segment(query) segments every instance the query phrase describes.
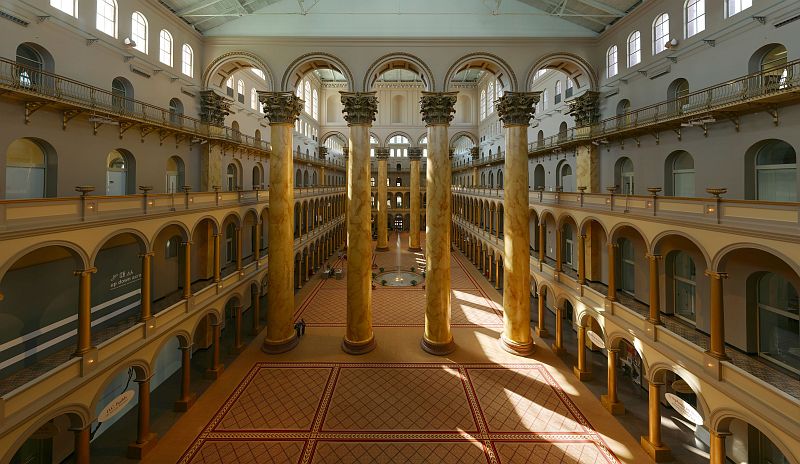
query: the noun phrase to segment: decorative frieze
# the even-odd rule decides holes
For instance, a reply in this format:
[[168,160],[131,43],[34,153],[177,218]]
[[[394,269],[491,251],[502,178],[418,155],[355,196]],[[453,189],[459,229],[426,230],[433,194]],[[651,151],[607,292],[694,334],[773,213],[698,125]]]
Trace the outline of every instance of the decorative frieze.
[[225,96],[212,89],[200,91],[201,107],[201,121],[210,125],[222,127],[226,116],[230,113],[230,106],[232,102]]
[[539,102],[540,98],[541,92],[505,92],[503,96],[495,102],[495,108],[501,121],[503,122],[504,126],[515,125],[519,125],[528,126],[535,113],[535,105]]
[[375,120],[375,116],[378,110],[378,101],[376,96],[377,92],[340,92],[344,118],[348,123],[348,125],[358,125],[365,124],[370,125]]
[[599,103],[599,99],[600,93],[593,91],[587,91],[573,100],[567,102],[569,106],[569,114],[574,117],[576,126],[584,126],[598,123],[600,114]]
[[452,121],[458,92],[430,92],[422,91],[420,110],[423,120],[427,126],[434,125],[447,125]]
[[270,124],[294,124],[296,119],[298,118],[303,109],[304,101],[298,97],[292,92],[266,92],[258,91],[258,95],[259,101],[262,105],[267,119],[269,119]]

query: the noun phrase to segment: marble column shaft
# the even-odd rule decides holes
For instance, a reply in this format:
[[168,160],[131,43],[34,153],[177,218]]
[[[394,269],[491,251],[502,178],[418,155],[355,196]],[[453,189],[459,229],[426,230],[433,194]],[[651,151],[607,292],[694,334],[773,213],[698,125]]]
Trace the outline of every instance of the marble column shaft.
[[662,257],[659,255],[649,255],[647,256],[649,263],[649,306],[649,315],[648,320],[654,324],[660,324],[660,292],[659,285],[658,262]]
[[290,92],[259,92],[259,99],[270,122],[272,152],[270,157],[269,184],[268,236],[270,243],[268,256],[269,308],[267,315],[267,328],[262,350],[268,353],[275,354],[289,351],[297,345],[298,341],[293,325],[294,301],[294,291],[291,276],[294,276],[294,221],[293,156],[292,152],[294,123],[302,108],[302,101]]
[[420,251],[420,224],[421,206],[420,167],[421,149],[409,149],[410,167],[410,210],[409,251]]
[[528,124],[533,115],[533,108],[539,98],[538,93],[526,93],[508,92],[496,102],[496,108],[505,128],[504,193],[504,251],[503,286],[504,330],[501,336],[501,345],[506,351],[523,356],[530,355],[534,349],[532,334],[529,322],[530,306],[529,298],[530,290],[529,250],[530,244],[529,217],[528,164]]
[[91,342],[91,274],[95,273],[97,268],[91,268],[85,270],[75,271],[74,275],[79,277],[79,291],[78,314],[77,345],[75,356],[81,356],[87,353],[92,349]]
[[363,354],[373,350],[376,346],[372,324],[371,287],[372,242],[371,237],[370,128],[377,111],[377,99],[374,92],[366,93],[340,92],[344,108],[343,113],[350,127],[347,196],[347,224],[348,240],[347,265],[347,324],[346,331],[342,344],[342,349],[349,354]]
[[710,280],[710,292],[711,296],[710,307],[710,345],[708,353],[715,358],[723,360],[728,359],[725,347],[724,304],[723,279],[727,278],[727,273],[723,273],[710,271],[705,271]]
[[376,251],[388,251],[388,240],[387,193],[388,189],[387,185],[388,177],[388,149],[381,147],[376,149],[376,155],[378,171],[377,180],[377,240]]
[[455,109],[456,92],[437,93],[424,91],[421,102],[421,112],[428,130],[428,156],[426,172],[427,208],[426,247],[426,294],[425,327],[421,346],[426,352],[436,355],[447,355],[456,349],[451,330],[450,234],[451,214],[451,166],[448,131],[448,127]]

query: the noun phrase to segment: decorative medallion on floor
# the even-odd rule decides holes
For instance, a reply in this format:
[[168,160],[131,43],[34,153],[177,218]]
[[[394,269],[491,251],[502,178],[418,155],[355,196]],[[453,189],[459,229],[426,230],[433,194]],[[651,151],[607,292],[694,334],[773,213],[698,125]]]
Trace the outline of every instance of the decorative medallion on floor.
[[550,464],[569,463],[620,463],[600,436],[541,364],[370,363],[288,363],[257,363],[183,455],[180,463],[516,463],[539,462]]

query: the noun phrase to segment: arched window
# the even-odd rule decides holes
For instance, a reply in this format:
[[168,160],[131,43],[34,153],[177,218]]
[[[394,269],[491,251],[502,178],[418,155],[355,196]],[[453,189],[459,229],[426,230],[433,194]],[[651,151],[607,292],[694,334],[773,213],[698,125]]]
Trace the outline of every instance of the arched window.
[[541,99],[540,101],[542,105],[542,110],[548,110],[549,108],[549,93],[548,89],[544,89],[541,95]]
[[499,79],[495,79],[495,100],[501,98],[504,92],[503,87]]
[[705,0],[687,0],[685,6],[686,28],[686,37],[688,38],[704,30],[705,28]]
[[559,167],[558,171],[557,182],[558,186],[562,188],[565,191],[570,192],[575,191],[575,182],[574,178],[573,171],[570,165],[563,160],[562,163]]
[[625,238],[620,238],[618,242],[620,266],[620,289],[624,292],[634,296],[635,290],[635,278],[636,268],[634,248],[632,242]]
[[607,77],[610,78],[616,76],[618,72],[618,50],[616,45],[612,45],[607,51]]
[[169,66],[173,66],[173,38],[170,32],[165,29],[162,29],[159,36],[160,38],[160,49],[159,58],[160,62],[165,64]]
[[503,180],[503,172],[502,170],[498,170],[497,175],[497,181],[498,185],[497,188],[499,189],[503,189],[504,187]]
[[132,101],[134,96],[132,84],[126,79],[122,77],[117,77],[112,80],[112,106],[115,111],[122,112],[128,111],[133,109],[133,105]]
[[182,117],[184,113],[184,107],[181,101],[176,98],[172,98],[169,103],[170,115],[170,123],[174,125],[182,125]]
[[627,43],[628,45],[628,67],[633,67],[641,62],[641,36],[638,30],[631,33],[628,37]]
[[534,170],[534,174],[533,178],[534,182],[534,189],[545,188],[545,170],[543,164],[537,164]]
[[131,154],[122,150],[112,150],[107,157],[107,184],[106,195],[123,195],[135,193],[135,163]]
[[669,177],[666,180],[666,194],[678,197],[693,197],[695,194],[695,168],[693,158],[688,152],[681,150],[673,153],[667,157],[666,166],[666,171]]
[[752,6],[752,0],[726,0],[726,17],[732,16]]
[[188,44],[184,44],[182,48],[182,72],[185,76],[193,77],[193,49]]
[[563,141],[567,139],[567,137],[568,127],[566,122],[562,121],[559,126],[558,139],[559,141]]
[[50,6],[51,6],[63,12],[72,16],[77,17],[76,0],[50,0]]
[[667,13],[663,13],[656,18],[653,24],[653,56],[667,49],[666,44],[670,41],[669,22],[669,16]]
[[574,83],[572,79],[568,77],[567,76],[566,83],[566,87],[565,98],[569,98],[573,95],[574,87]]
[[236,226],[233,222],[229,222],[225,229],[225,252],[224,263],[227,265],[233,264],[236,259],[237,254],[236,245]]
[[755,154],[755,191],[757,200],[774,201],[788,201],[792,202],[797,200],[797,176],[796,153],[794,148],[786,142],[779,140],[772,140],[763,144]]
[[631,119],[630,114],[629,115],[631,105],[629,99],[623,99],[618,102],[616,110],[616,115],[618,116],[617,123],[618,127],[625,127],[630,123]]
[[494,173],[490,171],[488,175],[488,179],[489,185],[490,188],[494,188]]
[[234,81],[233,76],[232,76],[227,79],[226,84],[226,92],[227,96],[232,97],[234,96]]
[[401,187],[402,185],[402,179],[400,177],[396,177],[396,182],[395,180],[396,187]]
[[245,101],[245,85],[243,80],[239,79],[237,82],[237,99],[240,103],[244,103]]
[[774,273],[766,273],[758,280],[757,291],[758,321],[758,351],[759,355],[800,374],[800,359],[796,354],[800,349],[800,305],[796,288],[784,278]]
[[145,54],[148,54],[148,23],[146,17],[140,12],[136,11],[132,15],[131,38],[135,44],[134,48],[139,51]]
[[785,88],[788,75],[787,61],[787,51],[786,47],[780,44],[776,44],[761,53],[758,69],[763,75],[764,83],[764,88],[769,91],[773,91]]
[[27,44],[21,44],[17,47],[16,54],[16,63],[22,67],[19,73],[19,81],[21,86],[30,88],[37,87],[42,84],[42,76],[41,71],[45,70],[45,59],[39,51],[32,46]]
[[226,191],[235,191],[239,185],[238,172],[237,166],[233,163],[229,163],[226,170]]
[[315,120],[319,120],[319,104],[318,93],[316,89],[313,89],[312,94],[312,109],[313,113],[312,115]]
[[688,104],[689,102],[688,97],[690,90],[688,81],[683,78],[678,78],[671,83],[668,88],[668,99],[674,101],[675,106],[673,109],[674,112],[682,112],[688,110]]
[[494,110],[494,81],[490,81],[488,85],[487,90],[487,115],[493,114]]
[[310,82],[306,79],[304,82],[304,110],[307,114],[311,115],[312,111],[312,95]]
[[253,189],[257,188],[261,188],[263,185],[262,173],[260,165],[255,165],[252,170],[252,187]]
[[117,4],[115,0],[97,0],[96,17],[96,28],[100,31],[108,35],[117,38]]
[[177,156],[172,156],[167,160],[166,171],[166,193],[177,193],[184,184],[185,186],[185,169],[183,160]]
[[258,109],[258,97],[257,92],[255,88],[251,88],[250,97],[250,103],[251,109],[256,110]]
[[692,323],[696,321],[695,301],[696,291],[696,270],[694,262],[688,254],[682,251],[676,251],[672,257],[673,295],[673,302],[674,306],[673,310],[675,315]]
[[561,102],[562,98],[562,84],[561,80],[557,80],[555,84],[554,90],[555,92],[555,103],[557,104]]
[[39,142],[25,138],[14,140],[9,146],[6,152],[6,176],[5,199],[42,198],[56,196],[56,173],[57,165],[55,151],[44,142]]
[[634,166],[629,157],[621,157],[616,163],[615,169],[616,185],[621,186],[621,193],[624,195],[633,195],[635,186],[634,181]]
[[573,229],[571,224],[565,223],[562,228],[562,256],[563,262],[569,266],[574,268],[573,258],[574,242]]
[[480,118],[481,120],[485,119],[486,115],[486,92],[485,90],[481,90],[480,99]]

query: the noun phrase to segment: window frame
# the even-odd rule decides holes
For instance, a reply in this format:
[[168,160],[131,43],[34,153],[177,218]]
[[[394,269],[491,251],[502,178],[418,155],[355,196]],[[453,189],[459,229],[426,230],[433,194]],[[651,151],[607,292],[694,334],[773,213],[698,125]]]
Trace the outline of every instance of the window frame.
[[[50,7],[76,18],[78,17],[77,0],[50,0],[49,3]],[[64,8],[65,5],[69,5],[69,9]]]
[[[664,45],[670,41],[670,21],[669,14],[665,12],[657,16],[654,21],[652,28],[653,50],[653,55],[656,55],[669,49]],[[661,31],[663,35],[658,35],[659,31]]]
[[[635,30],[628,36],[627,43],[628,58],[627,63],[628,69],[641,63],[642,59],[641,54],[641,33],[639,30]],[[635,43],[635,50],[630,46]],[[635,56],[635,62],[632,60]]]
[[193,78],[194,53],[193,49],[190,45],[185,43],[182,47],[182,73],[188,77]]
[[[95,26],[98,31],[115,38],[118,38],[118,16],[119,8],[116,0],[97,0],[96,5],[96,22]],[[111,9],[113,14],[113,19],[106,16],[107,11],[105,11],[106,7]],[[110,30],[106,27],[110,25]]]
[[[174,39],[171,33],[166,29],[162,29],[159,33],[159,62],[167,65],[171,67],[173,66],[174,50]],[[164,46],[168,44],[168,48]]]
[[[139,11],[134,11],[131,15],[131,39],[137,44],[133,48],[146,55],[149,53],[149,23],[145,15]],[[142,32],[141,34],[137,34],[137,29],[142,29],[138,32]],[[137,21],[137,17],[141,19],[141,22]]]
[[606,55],[606,64],[607,78],[611,78],[615,77],[618,73],[618,48],[616,43],[608,48]]
[[[685,38],[689,38],[705,30],[705,18],[706,14],[705,7],[705,0],[687,0],[684,5],[685,25]],[[691,7],[694,7],[695,16],[690,16]],[[695,24],[694,30],[692,33],[692,25]]]

